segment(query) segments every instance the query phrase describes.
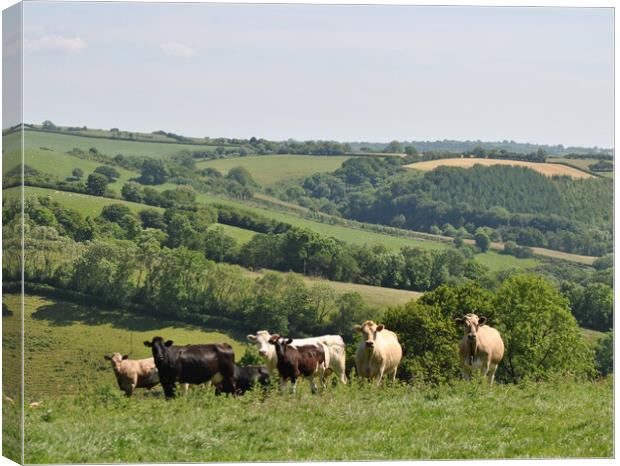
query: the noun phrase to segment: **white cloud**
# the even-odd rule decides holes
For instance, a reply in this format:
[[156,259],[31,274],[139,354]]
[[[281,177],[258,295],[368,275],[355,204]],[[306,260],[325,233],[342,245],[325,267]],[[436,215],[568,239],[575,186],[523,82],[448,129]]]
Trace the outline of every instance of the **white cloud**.
[[192,57],[198,54],[198,51],[186,45],[178,43],[165,43],[160,45],[161,49],[166,55],[179,57],[188,58]]
[[87,41],[79,37],[70,37],[59,35],[45,35],[38,38],[28,38],[24,39],[24,51],[29,52],[64,51],[63,52],[79,53],[88,47]]

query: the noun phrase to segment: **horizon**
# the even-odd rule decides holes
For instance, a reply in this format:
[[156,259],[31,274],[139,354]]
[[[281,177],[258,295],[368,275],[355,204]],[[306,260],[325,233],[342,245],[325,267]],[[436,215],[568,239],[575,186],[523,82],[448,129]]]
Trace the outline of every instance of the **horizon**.
[[93,128],[128,127],[147,133],[162,128],[174,133],[213,137],[352,141],[525,141],[537,145],[613,148],[613,8],[505,7],[460,7],[340,5],[46,3],[24,3],[24,121],[42,121],[54,115],[69,126],[86,125]]

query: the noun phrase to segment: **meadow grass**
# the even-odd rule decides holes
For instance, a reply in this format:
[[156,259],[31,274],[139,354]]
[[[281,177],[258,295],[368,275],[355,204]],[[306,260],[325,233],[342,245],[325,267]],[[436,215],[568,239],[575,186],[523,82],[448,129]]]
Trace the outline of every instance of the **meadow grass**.
[[[589,169],[589,165],[599,162],[597,159],[574,159],[563,157],[556,157],[554,158],[547,158],[547,163],[552,163],[568,165],[590,173],[595,173]],[[609,172],[595,172],[599,175],[606,177],[613,178],[613,171]]]
[[539,259],[533,258],[517,258],[514,256],[506,254],[502,254],[496,251],[489,250],[485,253],[475,255],[475,260],[480,263],[488,267],[492,271],[497,271],[510,268],[521,269],[533,268],[541,263]]
[[268,187],[280,182],[303,178],[319,172],[331,172],[341,167],[342,163],[350,158],[350,156],[323,156],[293,155],[287,154],[285,155],[272,155],[239,157],[199,162],[196,167],[200,169],[209,168],[214,168],[225,174],[233,167],[243,167],[249,170],[253,178],[264,187]]
[[[158,335],[175,341],[179,344],[229,342],[239,358],[244,352],[247,345],[231,337],[229,333],[199,327],[182,322],[166,321],[159,317],[139,316],[118,308],[80,304],[36,295],[26,294],[24,305],[25,345],[25,367],[26,399],[30,402],[49,397],[75,393],[91,385],[117,387],[109,362],[103,359],[104,355],[117,351],[135,358],[150,357],[150,351],[142,342]],[[11,324],[18,319],[20,294],[3,294],[3,301],[14,314],[3,318],[4,331],[3,347],[9,356],[19,337],[19,326]]]
[[86,151],[94,147],[100,152],[113,157],[119,153],[128,156],[142,156],[158,158],[166,158],[183,150],[194,151],[213,151],[216,146],[187,144],[175,143],[176,144],[138,141],[129,141],[114,139],[87,137],[38,131],[25,131],[25,149],[45,147],[54,151],[64,153],[74,148],[78,148]]
[[611,380],[592,382],[565,381],[516,385],[496,385],[491,389],[482,384],[459,382],[451,387],[415,387],[399,384],[378,388],[354,380],[347,386],[330,387],[317,395],[311,395],[305,381],[300,380],[297,395],[272,389],[268,393],[250,392],[243,397],[216,397],[207,389],[193,390],[188,396],[165,402],[159,388],[129,399],[110,387],[93,384],[90,390],[79,395],[44,400],[39,408],[26,407],[26,444],[25,459],[27,463],[87,463],[120,462],[362,460],[607,457],[613,456],[613,392]]

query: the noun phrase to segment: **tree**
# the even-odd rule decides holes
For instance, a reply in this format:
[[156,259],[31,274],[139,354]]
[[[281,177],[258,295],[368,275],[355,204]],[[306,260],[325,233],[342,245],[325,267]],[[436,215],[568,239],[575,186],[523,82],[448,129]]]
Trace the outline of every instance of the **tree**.
[[391,141],[384,149],[384,153],[402,153],[403,151],[401,143],[399,141],[393,140],[395,141]]
[[399,368],[400,376],[406,380],[412,380],[417,383],[429,383],[433,384],[444,383],[459,377],[459,368],[457,350],[459,332],[451,317],[443,313],[439,306],[423,304],[415,301],[411,301],[405,305],[389,309],[384,318],[386,328],[396,332],[400,342],[404,349],[403,359]]
[[613,331],[609,331],[600,339],[595,351],[596,357],[596,364],[598,372],[602,375],[607,375],[613,373]]
[[414,155],[418,155],[418,152],[415,146],[411,146],[411,145],[405,147],[405,153],[410,156]]
[[144,160],[141,170],[141,182],[144,184],[164,184],[170,175],[170,173],[165,163],[159,159],[147,158],[149,159]]
[[583,289],[579,295],[571,300],[573,313],[580,325],[592,329],[603,331],[609,330],[613,324],[613,289],[608,285],[601,283],[589,283]]
[[121,190],[121,194],[123,198],[129,201],[141,203],[144,199],[144,196],[141,185],[138,183],[130,181],[124,184]]
[[103,165],[105,166],[100,166],[95,169],[93,173],[98,173],[103,175],[107,178],[109,182],[113,182],[117,180],[120,176],[120,174],[117,170],[112,167]]
[[226,178],[233,180],[245,187],[253,187],[257,185],[252,176],[250,172],[244,167],[232,167],[226,176]]
[[503,361],[499,366],[498,378],[516,383],[526,378],[537,380],[544,379],[553,374],[572,374],[580,378],[591,376],[594,371],[594,355],[581,336],[577,322],[570,312],[567,299],[541,276],[524,274],[513,276],[504,281],[495,296],[494,303],[497,315],[495,327],[499,330],[503,338],[506,350]]
[[475,242],[478,247],[483,253],[488,251],[490,247],[491,241],[488,235],[484,230],[478,229],[475,234]]
[[87,193],[97,196],[104,196],[107,190],[108,178],[105,176],[98,173],[93,173],[88,176],[87,183]]
[[84,173],[82,169],[78,167],[75,167],[72,172],[72,176],[77,179],[81,179],[84,175]]
[[132,215],[131,210],[125,205],[117,203],[104,206],[101,213],[102,217],[109,221],[117,223],[126,215]]
[[139,212],[139,216],[142,223],[143,228],[152,228],[161,230],[165,230],[167,226],[163,214],[155,210],[151,209],[146,209]]
[[237,242],[233,237],[226,235],[223,226],[218,226],[215,228],[211,228],[207,230],[204,238],[205,248],[205,256],[209,259],[219,262],[230,261],[236,259],[237,253]]
[[49,120],[45,120],[42,124],[42,128],[45,130],[55,130],[58,128]]

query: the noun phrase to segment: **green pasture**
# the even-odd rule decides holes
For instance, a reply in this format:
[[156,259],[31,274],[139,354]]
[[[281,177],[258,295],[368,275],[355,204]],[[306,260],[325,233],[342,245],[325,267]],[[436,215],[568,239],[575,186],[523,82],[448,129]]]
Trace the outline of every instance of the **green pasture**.
[[594,173],[609,178],[613,178],[613,172],[593,172],[589,169],[589,165],[599,162],[595,159],[573,159],[562,157],[550,157],[546,159],[548,163],[557,163],[571,166],[590,173]]
[[170,156],[183,150],[196,151],[212,151],[217,146],[198,145],[174,143],[135,141],[128,141],[115,139],[84,137],[67,134],[50,133],[38,131],[25,131],[25,146],[26,150],[44,147],[57,152],[67,152],[76,147],[86,151],[94,147],[100,152],[110,156],[114,156],[120,153],[126,156],[144,156],[157,158]]
[[127,399],[109,385],[90,384],[90,389],[76,396],[42,400],[39,407],[26,407],[26,441],[25,462],[30,463],[58,463],[274,461],[297,461],[532,458],[609,458],[613,456],[613,385],[611,380],[586,383],[567,381],[513,385],[495,385],[491,390],[482,384],[460,382],[451,387],[414,387],[401,384],[379,388],[353,381],[348,386],[331,387],[315,396],[310,394],[305,381],[300,381],[297,395],[281,394],[275,388],[265,394],[251,392],[242,397],[217,397],[207,390],[194,390],[187,396],[166,402],[154,388],[151,394]]
[[[173,340],[178,344],[227,342],[231,344],[239,357],[245,352],[245,343],[239,343],[228,335],[214,330],[201,328],[184,323],[166,321],[159,317],[135,316],[116,308],[79,304],[33,295],[26,295],[24,316],[25,336],[25,367],[26,399],[30,402],[65,394],[77,393],[87,387],[95,385],[116,388],[116,381],[109,363],[103,359],[104,354],[110,354],[117,351],[135,358],[150,357],[150,351],[142,342],[157,335]],[[13,328],[10,321],[18,318],[19,294],[3,294],[3,301],[14,314],[3,318],[4,328]],[[2,342],[8,347],[13,343],[7,334],[7,340]],[[19,332],[15,331],[11,338],[18,338]]]
[[268,187],[280,182],[303,178],[319,172],[332,172],[341,167],[342,163],[350,158],[349,156],[320,156],[298,155],[266,155],[262,156],[251,156],[222,159],[199,162],[196,166],[200,169],[213,168],[225,174],[233,167],[244,167],[251,173],[253,178],[264,187]]

